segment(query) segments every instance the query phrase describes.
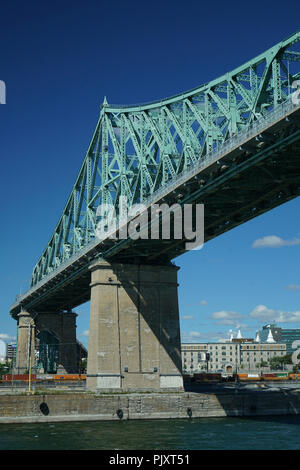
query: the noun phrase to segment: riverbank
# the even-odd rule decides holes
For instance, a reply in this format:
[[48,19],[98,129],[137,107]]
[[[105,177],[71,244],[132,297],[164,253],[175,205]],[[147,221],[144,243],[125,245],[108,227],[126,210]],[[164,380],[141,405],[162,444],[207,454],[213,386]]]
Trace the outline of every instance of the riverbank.
[[99,395],[83,392],[48,392],[32,395],[20,394],[0,396],[0,423],[33,423],[71,421],[94,421],[160,419],[227,417],[286,415],[300,415],[300,389],[273,389],[265,390],[258,388],[240,390],[232,389],[211,393],[200,392],[158,393],[141,393],[103,394]]

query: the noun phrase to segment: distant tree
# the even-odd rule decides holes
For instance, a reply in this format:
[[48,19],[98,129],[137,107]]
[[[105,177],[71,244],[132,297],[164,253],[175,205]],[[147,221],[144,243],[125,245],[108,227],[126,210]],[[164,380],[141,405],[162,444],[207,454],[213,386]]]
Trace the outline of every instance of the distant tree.
[[281,367],[285,364],[292,364],[292,354],[287,354],[289,355],[281,356],[274,356],[274,357],[270,359],[270,364],[272,369],[276,369],[283,368]]
[[86,373],[87,367],[87,358],[83,358],[81,359],[80,368],[80,373]]
[[283,356],[283,363],[286,364],[290,364],[294,363],[292,361],[292,353],[290,354],[286,354],[288,355]]
[[5,363],[0,363],[0,379],[3,377],[1,376],[10,372],[11,366],[10,362],[6,361]]
[[260,367],[267,367],[268,366],[268,362],[262,360],[260,364]]
[[282,368],[282,366],[283,362],[281,357],[273,356],[269,361],[269,365],[270,363],[271,369],[277,370],[276,369]]

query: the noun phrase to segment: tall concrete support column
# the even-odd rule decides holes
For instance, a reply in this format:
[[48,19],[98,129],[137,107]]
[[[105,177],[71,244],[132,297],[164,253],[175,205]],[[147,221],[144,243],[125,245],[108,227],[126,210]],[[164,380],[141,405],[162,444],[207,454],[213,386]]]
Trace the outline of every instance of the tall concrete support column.
[[67,373],[78,373],[78,367],[79,367],[77,355],[76,330],[76,320],[77,314],[73,312],[69,312],[61,315],[61,335],[60,358],[61,363],[64,367]]
[[168,266],[160,266],[117,264],[110,264],[104,261],[98,261],[91,265],[91,287],[90,324],[87,371],[87,388],[93,390],[163,390],[176,389],[181,389],[183,385],[181,367],[179,311],[178,313],[177,276],[178,267],[172,265]]
[[60,368],[59,373],[77,373],[78,370],[76,335],[76,320],[77,314],[73,312],[58,312],[56,313],[42,313],[37,316],[36,323],[38,332],[47,331],[56,337],[59,342],[59,362]]
[[[15,373],[22,374],[26,374],[30,367],[34,368],[35,363],[35,357],[34,353],[35,345],[35,324],[33,318],[30,313],[25,311],[21,311],[18,315],[18,337],[17,346],[16,369]],[[30,355],[31,357],[31,364],[30,361]]]

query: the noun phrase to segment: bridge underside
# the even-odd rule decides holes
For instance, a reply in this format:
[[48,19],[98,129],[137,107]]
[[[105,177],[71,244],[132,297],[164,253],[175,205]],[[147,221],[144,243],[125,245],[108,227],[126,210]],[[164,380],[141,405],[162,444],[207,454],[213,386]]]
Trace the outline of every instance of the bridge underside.
[[[287,118],[271,126],[265,131],[229,153],[203,170],[195,177],[163,198],[162,202],[171,205],[175,202],[182,204],[203,203],[205,208],[204,233],[204,241],[206,242],[231,229],[300,195],[300,110],[298,109]],[[34,312],[51,313],[74,308],[90,299],[90,285],[91,279],[89,268],[92,261],[99,258],[99,248],[88,255],[84,255],[64,270],[28,296],[23,304],[19,303],[11,308],[11,315],[16,319],[22,307]],[[120,240],[106,239],[101,245],[101,258],[113,263],[164,265],[171,264],[171,260],[183,254],[187,240],[180,240],[145,240],[139,239],[135,241],[130,239]]]

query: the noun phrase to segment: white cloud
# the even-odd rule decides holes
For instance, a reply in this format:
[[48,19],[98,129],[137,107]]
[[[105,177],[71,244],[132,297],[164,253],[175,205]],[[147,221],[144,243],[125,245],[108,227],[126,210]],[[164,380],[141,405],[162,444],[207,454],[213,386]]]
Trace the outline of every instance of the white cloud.
[[194,320],[194,316],[192,315],[185,315],[181,318],[184,320]]
[[258,319],[264,322],[288,323],[300,322],[300,311],[292,311],[292,312],[280,310],[271,309],[263,305],[259,305],[254,308],[254,310],[250,313],[250,317]]
[[0,334],[0,339],[6,340],[4,339],[9,339],[9,336],[6,334]]
[[207,305],[209,303],[205,300],[203,300],[199,302],[201,303],[199,304],[203,305]]
[[283,246],[299,245],[300,243],[300,238],[295,238],[291,240],[284,240],[281,238],[275,235],[269,235],[271,236],[266,236],[262,238],[255,240],[252,245],[253,248],[265,248],[263,247],[275,248]]
[[250,317],[268,321],[269,320],[274,320],[274,317],[276,313],[274,309],[270,309],[263,305],[257,305],[250,314]]
[[204,335],[200,335],[202,334],[200,333],[196,331],[191,331],[189,334],[190,337],[194,337],[199,338]]
[[81,336],[89,336],[89,330],[84,330],[81,334]]
[[15,340],[16,338],[9,335],[8,334],[0,333],[0,339],[4,340],[2,341],[7,341],[7,342]]
[[181,334],[182,338],[182,342],[192,342],[207,341],[208,334],[206,333],[201,333],[197,331],[191,331],[188,333],[187,333],[183,331]]
[[228,332],[221,331],[215,332],[211,331],[207,331],[203,333],[201,333],[197,331],[192,331],[188,333],[182,332],[181,337],[182,335],[182,342],[188,343],[207,342],[213,341],[214,342],[221,342],[228,341],[230,336],[226,333]]
[[300,290],[300,285],[291,284],[287,286],[286,285],[286,289],[294,291]]
[[212,313],[211,317],[215,319],[234,318],[239,318],[240,316],[240,314],[236,312],[232,311],[227,311],[224,310],[220,311]]
[[244,316],[234,311],[227,311],[223,310],[216,312],[212,313],[211,317],[214,319],[216,324],[227,325],[233,325],[237,327],[238,327],[242,326],[238,320],[244,317]]

